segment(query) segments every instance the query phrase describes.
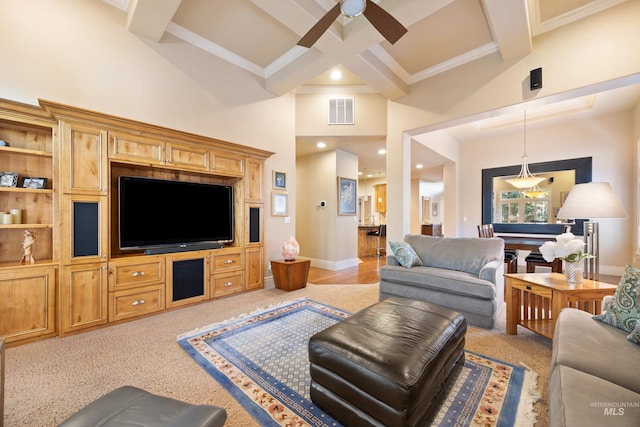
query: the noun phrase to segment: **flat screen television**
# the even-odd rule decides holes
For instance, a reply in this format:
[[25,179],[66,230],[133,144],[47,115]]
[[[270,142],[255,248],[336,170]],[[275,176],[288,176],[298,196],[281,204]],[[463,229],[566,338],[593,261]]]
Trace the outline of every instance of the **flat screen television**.
[[120,176],[118,180],[118,216],[119,246],[121,250],[145,249],[149,251],[158,248],[168,252],[175,250],[190,250],[219,247],[234,240],[234,199],[232,186],[130,176]]

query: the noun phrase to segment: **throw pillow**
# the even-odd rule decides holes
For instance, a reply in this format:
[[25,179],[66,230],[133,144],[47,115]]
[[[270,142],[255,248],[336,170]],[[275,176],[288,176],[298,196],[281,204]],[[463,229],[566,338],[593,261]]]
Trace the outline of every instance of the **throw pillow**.
[[421,260],[415,251],[412,246],[407,243],[403,242],[388,242],[395,257],[401,265],[407,268],[410,268],[414,266],[419,266],[423,265]]
[[607,311],[593,317],[593,318],[630,333],[634,331],[640,323],[640,270],[627,265],[612,299]]

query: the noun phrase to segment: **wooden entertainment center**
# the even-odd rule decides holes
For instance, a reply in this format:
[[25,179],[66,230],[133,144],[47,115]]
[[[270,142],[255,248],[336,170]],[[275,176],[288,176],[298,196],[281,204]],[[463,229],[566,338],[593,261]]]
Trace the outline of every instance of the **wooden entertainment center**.
[[[0,337],[11,343],[21,342],[84,331],[149,314],[263,287],[264,265],[264,161],[274,153],[245,146],[41,100],[40,107],[0,99],[0,139],[10,144],[0,148],[0,212],[7,212],[7,221],[0,217]],[[234,197],[234,241],[223,248],[147,255],[142,251],[120,251],[118,241],[118,178],[122,175],[147,177],[233,186]],[[34,264],[21,263],[25,230],[37,235],[33,248]],[[24,177],[46,178],[45,188],[31,188],[21,182]],[[176,206],[176,220],[189,221],[191,212],[182,212]],[[22,219],[10,224],[11,209],[20,209]],[[11,183],[14,174],[18,175],[18,184]]]

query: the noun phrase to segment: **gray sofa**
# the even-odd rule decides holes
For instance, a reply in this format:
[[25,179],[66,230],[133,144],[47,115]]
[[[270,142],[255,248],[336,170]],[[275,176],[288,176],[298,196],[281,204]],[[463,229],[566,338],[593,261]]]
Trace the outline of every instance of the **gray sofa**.
[[442,238],[423,235],[408,235],[403,240],[412,247],[420,258],[422,265],[409,268],[400,265],[395,256],[387,256],[387,265],[380,268],[380,300],[393,296],[397,296],[422,300],[443,306],[463,314],[469,324],[485,328],[493,328],[497,318],[503,308],[504,292],[504,241],[499,238]]
[[629,333],[593,319],[591,314],[574,308],[567,308],[562,310],[556,322],[552,348],[551,373],[549,383],[549,418],[551,427],[566,426],[594,427],[607,426],[640,426],[640,345],[631,342],[626,338]]

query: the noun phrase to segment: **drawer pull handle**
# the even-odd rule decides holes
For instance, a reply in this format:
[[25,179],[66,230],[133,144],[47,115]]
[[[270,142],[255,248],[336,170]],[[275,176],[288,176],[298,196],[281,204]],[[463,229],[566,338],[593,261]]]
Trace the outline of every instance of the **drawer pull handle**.
[[132,274],[133,277],[137,277],[146,275],[147,274],[143,271],[137,271],[133,273]]
[[142,300],[136,300],[132,302],[132,305],[135,306],[140,305],[145,303],[145,300],[141,299]]
[[531,290],[532,289],[531,286],[527,285],[526,288],[527,290]]
[[224,287],[228,287],[233,285],[233,282],[228,281],[224,283]]
[[234,262],[233,260],[229,259],[228,259],[224,261],[224,264],[230,264]]

